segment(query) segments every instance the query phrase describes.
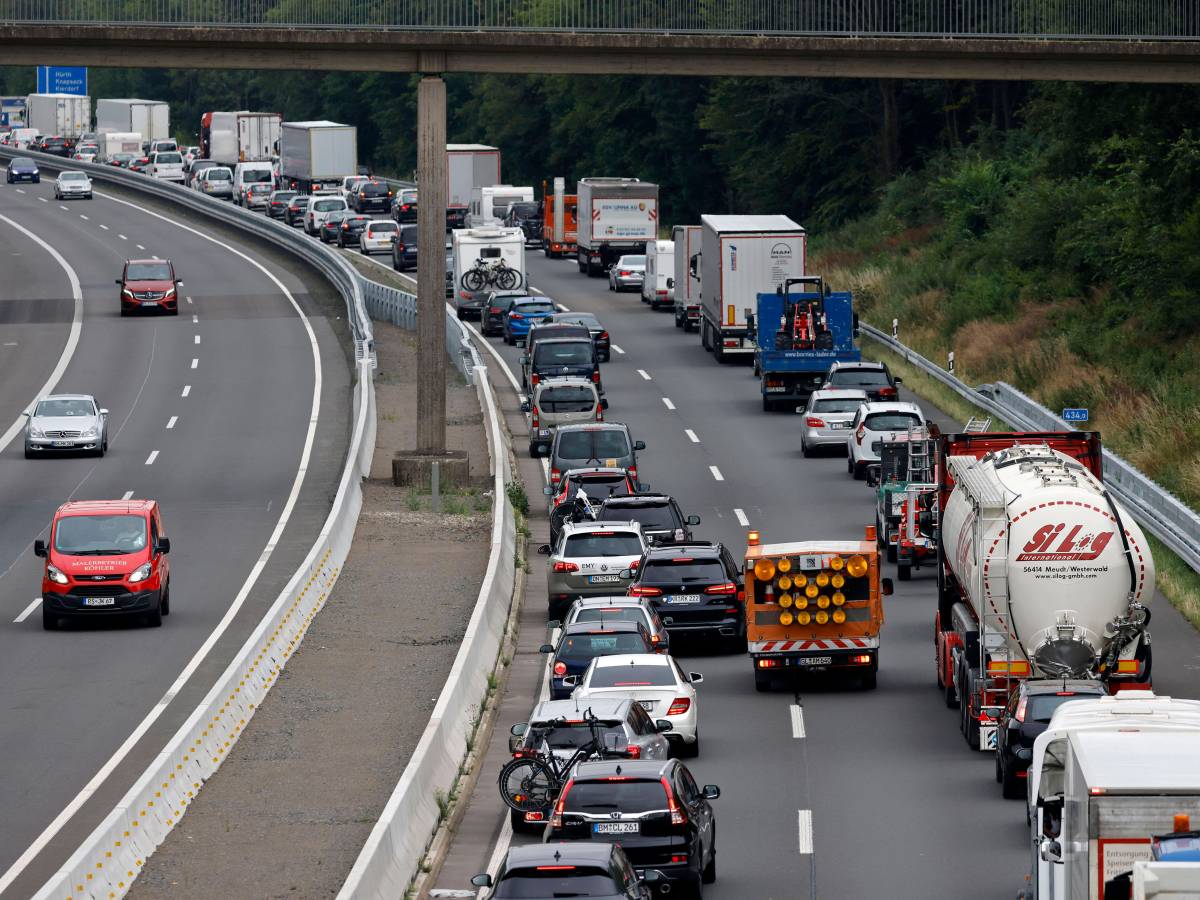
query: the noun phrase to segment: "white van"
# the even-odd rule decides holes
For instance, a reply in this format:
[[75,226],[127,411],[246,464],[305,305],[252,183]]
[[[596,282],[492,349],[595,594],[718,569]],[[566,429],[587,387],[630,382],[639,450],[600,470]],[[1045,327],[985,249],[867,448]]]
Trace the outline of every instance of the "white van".
[[183,156],[177,151],[159,151],[151,154],[149,164],[146,170],[147,174],[155,178],[183,184],[185,180],[185,175],[183,167]]
[[239,206],[247,206],[246,189],[252,184],[274,184],[274,175],[273,164],[269,161],[256,161],[254,162],[242,162],[235,164],[233,176],[233,199]]
[[657,310],[661,307],[672,307],[674,300],[674,242],[667,240],[647,241],[646,250],[646,263],[641,292],[642,302],[648,302],[653,310]]
[[151,155],[158,152],[178,152],[179,148],[175,140],[169,139],[161,139],[149,142],[149,147],[148,154]]
[[22,127],[13,129],[10,138],[12,145],[18,149],[27,149],[32,140],[37,136],[38,132],[35,128]]

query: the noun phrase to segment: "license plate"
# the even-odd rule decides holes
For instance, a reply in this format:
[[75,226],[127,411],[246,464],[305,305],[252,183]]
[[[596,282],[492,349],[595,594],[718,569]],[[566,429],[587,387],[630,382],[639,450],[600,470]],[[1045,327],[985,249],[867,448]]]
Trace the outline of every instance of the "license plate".
[[66,440],[57,440],[52,442],[52,446],[57,447],[61,447],[65,448],[74,446],[74,442]]
[[813,666],[823,666],[832,664],[832,657],[828,656],[823,656],[821,657],[803,657],[798,660],[800,665]]
[[831,422],[828,426],[832,429],[844,429],[848,428],[850,423],[846,422]]
[[639,831],[639,822],[600,822],[594,824],[593,829],[595,834],[637,834]]
[[83,606],[94,607],[111,606],[115,605],[115,598],[107,597],[92,597],[83,599]]
[[776,387],[772,386],[769,386],[765,389],[767,393],[783,393],[787,391],[786,386],[780,386]]
[[589,581],[594,584],[599,583],[615,583],[621,580],[619,575],[609,574],[611,575],[594,575],[589,577]]
[[693,594],[688,595],[671,595],[664,598],[667,604],[675,605],[692,604],[697,604],[702,600],[701,595]]
[[656,701],[648,700],[639,701],[640,705],[647,711],[652,711],[656,705]]
[[147,307],[152,307],[158,305],[158,301],[142,301],[140,306]]

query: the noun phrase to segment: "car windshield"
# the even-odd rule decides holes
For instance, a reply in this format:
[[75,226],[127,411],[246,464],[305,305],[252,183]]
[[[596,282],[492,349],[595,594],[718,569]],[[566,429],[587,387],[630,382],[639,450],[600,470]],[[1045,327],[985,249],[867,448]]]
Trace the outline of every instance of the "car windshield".
[[723,583],[727,579],[723,565],[717,559],[695,559],[683,557],[652,560],[646,562],[639,580],[641,584],[652,585],[678,583],[682,584],[701,583]]
[[94,515],[68,516],[59,520],[55,527],[54,545],[57,550],[67,555],[116,555],[137,552],[146,546],[146,521],[140,516],[120,514],[109,515]]
[[840,369],[833,372],[828,379],[829,384],[846,387],[878,387],[890,385],[887,373],[882,370]]
[[561,387],[548,387],[539,395],[538,406],[545,413],[584,412],[592,411],[596,402],[595,392],[591,387],[577,386],[563,386]]
[[1090,693],[1063,692],[1054,694],[1034,694],[1028,697],[1028,707],[1025,717],[1024,722],[1049,723],[1055,710],[1067,702],[1078,700],[1091,699],[1101,695],[1097,693]]
[[851,398],[847,399],[820,399],[814,402],[813,412],[832,413],[853,413],[865,401],[861,398]]
[[297,195],[291,199],[288,206],[295,207],[299,207],[307,203],[310,199],[309,195]]
[[252,169],[250,170],[243,170],[241,179],[244,184],[259,183],[269,183],[274,179],[271,170],[265,169]]
[[628,815],[669,809],[664,786],[660,780],[622,780],[624,781],[575,782],[565,798],[564,811],[582,813],[601,813],[618,810]]
[[569,659],[589,659],[594,657],[622,653],[636,653],[649,652],[646,643],[639,632],[608,632],[593,634],[572,634],[563,638],[557,656]]
[[564,459],[585,460],[619,459],[631,455],[630,446],[624,430],[576,431],[560,432],[559,442],[556,455]]
[[128,266],[126,277],[128,281],[170,281],[172,278],[170,266],[164,263],[151,262],[149,263],[133,263]]
[[549,865],[543,868],[527,867],[513,869],[506,873],[496,889],[495,897],[499,900],[543,900],[560,897],[580,898],[620,896],[623,889],[604,868],[593,866],[571,866]]
[[668,665],[635,665],[606,666],[594,668],[586,685],[591,688],[604,687],[663,687],[676,685],[676,680]]
[[232,181],[232,174],[228,169],[222,168],[213,168],[208,170],[205,176],[206,180],[213,181]]
[[593,364],[594,351],[590,341],[584,342],[553,342],[539,343],[535,346],[534,367],[571,366],[589,366]]
[[873,431],[906,430],[910,427],[921,427],[922,423],[920,417],[914,413],[894,412],[876,413],[867,415],[863,423],[867,429]]
[[645,612],[641,607],[631,606],[624,606],[620,607],[590,607],[580,609],[571,622],[592,622],[633,621],[648,625]]
[[645,267],[646,258],[644,255],[622,256],[618,262],[618,266],[633,267]]
[[91,416],[95,415],[95,410],[91,401],[83,399],[46,399],[39,402],[34,413],[34,417],[58,417]]
[[314,211],[321,212],[325,212],[345,209],[344,201],[333,199],[317,200],[313,205]]
[[180,154],[176,152],[158,152],[155,157],[155,164],[182,164],[182,158]]
[[640,556],[643,546],[634,532],[594,532],[568,535],[562,555],[566,558]]
[[285,202],[289,201],[295,197],[295,192],[289,192],[277,191],[272,194],[272,202]]
[[87,175],[79,172],[65,172],[60,175],[60,180],[65,181],[87,181]]
[[[581,721],[559,726],[551,726],[547,723],[531,723],[530,729],[532,733],[530,744],[536,746],[544,741],[554,750],[573,750],[591,741],[591,731],[586,722]],[[611,722],[603,722],[597,727],[601,734],[615,734],[624,739],[624,733],[619,723]]]
[[605,519],[626,521],[631,520],[638,522],[645,528],[658,529],[662,528],[673,529],[678,526],[671,508],[668,504],[622,504],[611,508],[605,508],[600,515],[601,520]]
[[528,317],[544,315],[547,316],[552,315],[555,311],[553,304],[543,301],[533,301],[519,304],[515,307],[515,311]]

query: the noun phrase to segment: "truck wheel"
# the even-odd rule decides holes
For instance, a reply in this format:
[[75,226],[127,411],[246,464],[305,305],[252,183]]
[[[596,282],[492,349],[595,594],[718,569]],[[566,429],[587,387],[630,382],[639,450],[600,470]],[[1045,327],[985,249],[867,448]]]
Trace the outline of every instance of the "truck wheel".
[[723,364],[726,362],[723,340],[718,332],[714,329],[712,333],[712,340],[715,358],[718,363]]
[[887,562],[895,564],[898,560],[898,555],[896,546],[889,541],[891,540],[885,540]]
[[860,679],[861,688],[864,690],[875,690],[877,686],[877,671],[873,670],[862,675]]
[[[960,709],[962,713],[964,737],[969,747],[973,750],[979,748],[980,738],[980,725],[971,710],[972,705],[969,701],[964,703],[960,702]],[[965,698],[972,698],[975,694],[975,676],[972,669],[968,668],[964,671],[965,679],[962,683],[966,684]]]
[[[955,687],[952,680],[946,680],[942,687],[944,703],[948,709],[954,709],[958,707],[959,703]],[[939,668],[939,678],[941,677]]]
[[766,674],[755,671],[755,688],[757,692],[764,693],[770,692],[772,688],[772,680],[769,674]]
[[912,576],[912,568],[911,564],[898,564],[897,570],[898,580],[903,581],[910,581]]
[[577,254],[577,265],[579,273],[582,274],[586,271],[585,264],[584,260],[582,256]]

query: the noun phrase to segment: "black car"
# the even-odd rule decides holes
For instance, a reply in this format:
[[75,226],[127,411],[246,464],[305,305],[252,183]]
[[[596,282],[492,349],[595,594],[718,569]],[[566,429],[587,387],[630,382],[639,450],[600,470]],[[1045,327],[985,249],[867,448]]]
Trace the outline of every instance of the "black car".
[[391,205],[391,213],[394,220],[401,224],[412,223],[417,223],[418,207],[417,203],[418,195],[416,190],[406,189],[398,191]]
[[523,900],[551,900],[564,897],[585,897],[594,900],[652,900],[651,886],[661,882],[662,874],[655,870],[637,873],[619,844],[595,842],[547,845],[539,844],[511,847],[494,878],[488,872],[477,875],[470,880],[475,887],[490,889],[484,899],[519,898]]
[[350,214],[342,218],[337,237],[338,246],[342,248],[359,244],[360,236],[371,221],[370,216]]
[[553,321],[558,322],[583,325],[588,328],[596,348],[600,362],[609,362],[611,355],[611,346],[609,333],[602,325],[594,314],[585,312],[559,312],[552,317]]
[[639,563],[636,580],[628,590],[629,595],[646,597],[662,619],[674,641],[676,635],[692,635],[725,639],[735,643],[743,642],[745,637],[744,585],[741,570],[728,550],[717,542],[687,542],[648,548]]
[[714,883],[716,876],[715,816],[709,801],[721,797],[717,785],[698,786],[688,768],[676,758],[664,762],[644,760],[611,760],[583,762],[576,766],[571,780],[558,797],[543,839],[547,842],[619,842],[637,872],[654,871],[661,873],[663,893],[677,888],[687,896],[699,898],[702,884]]
[[902,380],[893,376],[885,364],[870,362],[846,363],[835,362],[831,366],[821,389],[835,388],[858,389],[865,391],[872,402],[898,400],[898,387]]
[[484,304],[480,311],[481,333],[487,336],[495,336],[504,334],[504,323],[512,303],[518,300],[532,300],[536,298],[522,291],[489,291],[486,296]]
[[392,247],[392,263],[394,271],[402,271],[415,269],[417,265],[418,245],[418,226],[414,224],[398,226],[397,235]]
[[466,220],[467,208],[462,206],[452,206],[447,208],[447,229],[452,230],[466,227]]
[[6,172],[6,180],[8,184],[23,181],[34,183],[40,183],[40,172],[35,161],[31,159],[18,157],[11,160],[8,164]]
[[591,660],[597,657],[624,654],[655,653],[655,646],[646,628],[641,622],[632,620],[615,620],[605,623],[586,622],[563,627],[557,646],[547,644],[541,645],[540,652],[552,655],[549,677],[549,698],[553,700],[568,699],[574,689],[574,684],[564,684],[564,679],[571,675],[580,676],[586,671]]
[[312,198],[308,195],[300,193],[292,197],[289,201],[285,209],[283,217],[287,225],[294,226],[298,224],[302,224],[307,209],[308,201]]
[[283,219],[292,200],[297,196],[297,192],[293,191],[283,191],[277,190],[272,193],[268,199],[265,211],[270,218],[277,219]]
[[609,498],[602,505],[597,515],[597,521],[636,521],[642,526],[642,530],[648,542],[662,544],[677,542],[691,542],[693,538],[691,527],[701,523],[700,517],[694,515],[684,516],[676,501],[669,495],[645,492],[640,492],[631,496]]
[[1002,786],[1003,797],[1010,799],[1020,799],[1026,796],[1026,779],[1035,739],[1046,730],[1054,711],[1065,702],[1104,696],[1107,692],[1101,682],[1084,679],[1023,680],[1013,692],[997,723],[996,744],[996,779]]
[[538,202],[519,201],[511,204],[504,218],[504,226],[509,227],[516,227],[521,229],[524,235],[526,246],[541,247],[543,242],[544,214],[542,204]]
[[355,214],[347,210],[336,210],[327,214],[318,231],[318,235],[322,243],[336,242],[340,233],[342,224],[344,220]]
[[38,148],[41,152],[62,157],[70,157],[73,148],[72,144],[66,138],[59,136],[51,136],[43,139],[43,140]]
[[604,391],[594,347],[588,337],[554,338],[538,341],[530,353],[523,354],[521,358],[523,390],[529,391],[543,379],[567,376],[590,378],[603,399]]
[[351,193],[350,204],[357,212],[362,213],[372,210],[387,212],[391,206],[393,193],[387,184],[379,181],[373,180],[357,183]]

